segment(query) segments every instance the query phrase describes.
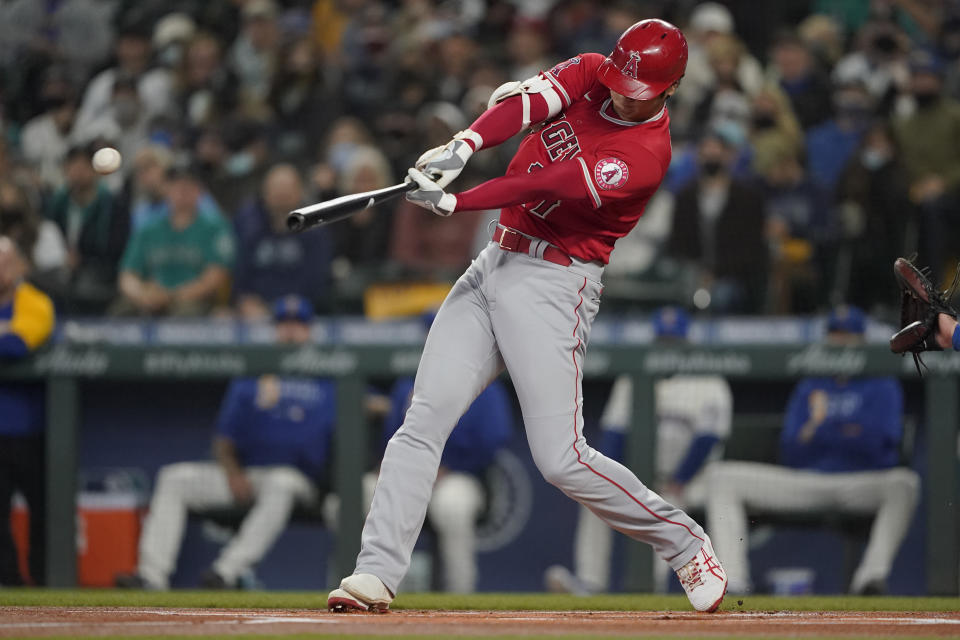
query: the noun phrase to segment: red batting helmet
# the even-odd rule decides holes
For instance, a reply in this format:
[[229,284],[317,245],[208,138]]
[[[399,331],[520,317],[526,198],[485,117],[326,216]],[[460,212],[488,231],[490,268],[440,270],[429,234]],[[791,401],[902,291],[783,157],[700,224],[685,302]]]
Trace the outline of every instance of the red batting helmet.
[[686,40],[680,29],[668,22],[657,19],[647,19],[636,23],[624,32],[617,42],[613,51],[599,67],[598,78],[603,85],[629,98],[640,100],[654,99],[684,75],[688,56]]

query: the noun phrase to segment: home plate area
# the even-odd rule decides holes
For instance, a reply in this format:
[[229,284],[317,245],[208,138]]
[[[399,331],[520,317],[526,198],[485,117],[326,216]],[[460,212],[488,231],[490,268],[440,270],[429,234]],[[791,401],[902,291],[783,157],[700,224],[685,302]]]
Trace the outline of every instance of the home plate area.
[[552,636],[557,635],[681,635],[812,637],[823,636],[903,636],[960,637],[960,612],[720,612],[712,615],[689,612],[616,612],[446,611],[403,610],[382,614],[336,614],[313,610],[272,610],[131,608],[0,607],[0,637],[90,636],[282,634],[381,635],[495,636],[500,635]]

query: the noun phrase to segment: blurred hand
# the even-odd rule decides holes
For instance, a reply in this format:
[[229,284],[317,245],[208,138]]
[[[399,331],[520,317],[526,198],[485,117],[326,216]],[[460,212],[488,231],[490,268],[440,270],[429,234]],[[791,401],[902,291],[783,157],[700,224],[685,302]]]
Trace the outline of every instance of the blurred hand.
[[953,348],[952,343],[952,339],[954,331],[958,324],[957,320],[946,314],[938,314],[938,324],[936,334],[936,339],[937,343],[941,348],[949,350]]
[[822,422],[827,417],[829,401],[828,395],[822,389],[812,392],[809,399],[810,415],[811,420],[818,423]]
[[237,309],[241,317],[245,320],[265,320],[271,317],[270,311],[266,304],[259,296],[253,295],[245,295],[240,298],[237,305]]
[[365,409],[368,415],[372,417],[382,417],[389,413],[392,406],[391,400],[388,395],[377,393],[369,393],[365,400]]
[[155,283],[151,282],[146,284],[143,292],[141,296],[140,301],[145,308],[150,311],[160,311],[169,306],[173,299],[172,294],[163,287]]
[[810,417],[802,427],[798,435],[799,441],[803,443],[811,442],[817,430],[826,418],[828,413],[829,403],[829,399],[826,393],[821,390],[816,390],[809,395],[808,404]]
[[253,497],[253,487],[245,473],[241,471],[237,471],[228,474],[227,478],[230,491],[236,501],[240,503],[247,503],[251,501]]

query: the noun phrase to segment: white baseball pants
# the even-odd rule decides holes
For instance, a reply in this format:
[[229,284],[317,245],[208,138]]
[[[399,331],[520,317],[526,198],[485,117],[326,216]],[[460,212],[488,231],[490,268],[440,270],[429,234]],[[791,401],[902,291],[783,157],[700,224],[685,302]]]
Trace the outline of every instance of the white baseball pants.
[[[592,591],[606,592],[610,589],[611,562],[614,540],[613,531],[587,508],[580,507],[574,539],[574,572],[577,578]],[[676,503],[686,508],[699,508],[703,506],[703,499],[706,493],[705,478],[706,474],[701,472],[691,480]],[[657,591],[666,591],[669,566],[661,560],[654,560],[654,583]]]
[[815,514],[828,510],[875,516],[864,555],[853,577],[850,589],[854,593],[870,582],[887,578],[898,550],[907,532],[919,495],[920,479],[914,471],[901,467],[886,470],[849,473],[826,473],[801,470],[761,463],[723,461],[710,466],[709,491],[706,504],[713,545],[727,572],[731,592],[749,592],[751,588],[748,554],[748,512],[755,510],[766,512]]
[[601,266],[577,261],[566,268],[525,254],[506,252],[491,242],[456,283],[432,324],[418,369],[411,406],[403,424],[387,445],[371,509],[364,527],[356,572],[374,574],[394,593],[409,566],[411,553],[427,512],[444,443],[465,410],[494,377],[506,367],[518,395],[532,457],[546,480],[587,507],[609,526],[633,538],[647,542],[676,570],[698,553],[705,537],[702,528],[684,513],[644,486],[629,469],[591,449],[582,436],[581,379],[590,326],[599,308]]
[[[443,568],[443,589],[448,592],[463,593],[473,593],[476,589],[478,572],[476,556],[476,532],[477,522],[486,500],[486,493],[481,482],[471,474],[447,471],[437,478],[428,506],[427,515],[436,533],[437,552]],[[364,491],[365,511],[369,511],[377,481],[377,473],[369,473],[364,476],[363,487]]]
[[[215,462],[184,462],[165,466],[160,470],[140,541],[138,572],[153,588],[168,588],[170,576],[174,570],[185,529],[188,510],[232,506],[235,502],[222,467]],[[316,490],[308,478],[296,468],[284,466],[249,467],[245,470],[253,486],[254,502],[236,535],[222,550],[213,567],[218,574],[230,583],[262,558],[285,527],[296,504],[316,500]]]

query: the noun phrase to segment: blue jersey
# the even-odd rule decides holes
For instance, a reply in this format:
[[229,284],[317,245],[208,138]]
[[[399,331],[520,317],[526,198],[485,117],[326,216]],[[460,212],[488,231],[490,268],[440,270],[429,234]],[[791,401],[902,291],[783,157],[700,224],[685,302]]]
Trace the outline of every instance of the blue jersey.
[[896,466],[899,461],[899,451],[902,435],[903,392],[898,381],[892,378],[864,378],[841,381],[831,378],[811,378],[802,380],[793,391],[789,402],[780,444],[783,463],[791,467],[828,472],[851,472],[883,469]]
[[258,378],[243,378],[232,381],[222,405],[216,428],[217,433],[231,440],[234,444],[239,461],[245,466],[288,465],[296,467],[309,477],[317,479],[322,476],[328,457],[335,420],[335,385],[331,382],[312,379],[264,377]]
[[[48,296],[26,282],[17,286],[11,301],[0,306],[0,362],[16,360],[25,358],[42,345],[52,333],[55,321],[53,304]],[[42,384],[31,382],[10,382],[0,383],[0,435],[11,436],[28,436],[42,433],[45,423],[44,388]]]
[[233,272],[233,294],[238,297],[247,294],[254,294],[269,302],[288,294],[298,294],[312,301],[323,301],[328,297],[333,249],[330,233],[324,229],[314,229],[305,233],[295,234],[274,230],[270,224],[269,215],[260,201],[253,201],[240,209],[234,219],[234,224],[238,242],[237,260]]
[[[497,450],[504,446],[512,435],[513,427],[513,417],[507,392],[502,383],[495,379],[475,400],[462,417],[447,440],[441,459],[441,465],[452,471],[480,474],[492,461]],[[384,444],[400,427],[411,402],[414,382],[411,378],[397,380],[391,392],[391,408],[384,423]]]

